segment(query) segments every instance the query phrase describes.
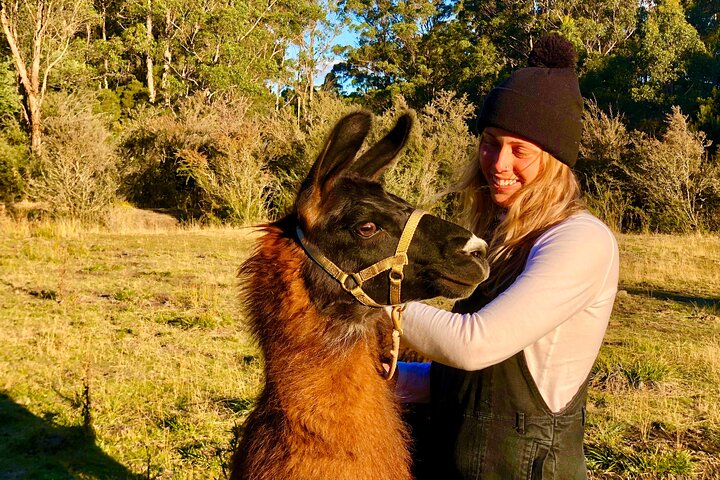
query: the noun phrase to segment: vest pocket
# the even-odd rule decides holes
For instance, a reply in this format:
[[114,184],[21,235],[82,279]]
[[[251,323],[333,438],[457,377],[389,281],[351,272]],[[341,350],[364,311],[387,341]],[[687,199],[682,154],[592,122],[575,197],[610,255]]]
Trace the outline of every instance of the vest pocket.
[[542,444],[535,442],[534,441],[532,446],[528,471],[527,480],[543,480],[543,473],[545,462],[549,452],[549,448]]

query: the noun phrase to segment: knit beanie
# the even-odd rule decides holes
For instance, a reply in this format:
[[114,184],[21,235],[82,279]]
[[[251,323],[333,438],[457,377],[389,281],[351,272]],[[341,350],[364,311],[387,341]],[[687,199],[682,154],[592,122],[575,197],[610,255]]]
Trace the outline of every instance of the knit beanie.
[[582,127],[581,121],[583,106],[583,102],[575,69],[577,56],[573,45],[561,35],[551,34],[537,41],[529,57],[528,67],[519,69],[489,93],[484,102],[478,121],[478,132],[487,127],[496,127],[518,135],[531,141],[570,167],[574,166],[578,156]]

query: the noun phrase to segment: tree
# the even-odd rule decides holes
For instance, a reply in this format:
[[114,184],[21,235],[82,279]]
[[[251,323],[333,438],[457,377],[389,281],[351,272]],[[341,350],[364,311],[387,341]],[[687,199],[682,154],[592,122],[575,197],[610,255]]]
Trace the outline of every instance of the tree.
[[359,23],[359,46],[349,50],[346,62],[335,66],[334,73],[344,81],[348,81],[361,93],[370,96],[369,101],[384,106],[389,106],[393,95],[404,95],[412,104],[418,104],[417,92],[432,81],[432,62],[435,58],[425,41],[431,31],[451,17],[453,2],[442,0],[425,1],[421,0],[402,1],[392,0],[347,0],[343,5],[345,13]]
[[40,154],[42,142],[42,106],[48,84],[49,75],[67,53],[74,35],[92,19],[92,6],[85,0],[44,0],[8,1],[2,0],[0,4],[0,21],[20,80],[26,117],[30,126],[31,146],[33,153]]
[[637,101],[646,102],[664,107],[678,103],[678,93],[674,87],[676,83],[688,74],[688,69],[693,55],[706,53],[706,49],[697,31],[686,19],[684,9],[678,0],[663,0],[648,11],[647,18],[642,26],[639,45],[636,78],[631,89],[632,97]]
[[[298,119],[305,110],[312,108],[314,97],[316,76],[334,59],[336,40],[348,22],[347,17],[343,16],[339,10],[335,0],[316,0],[308,10],[309,16],[306,24],[298,36],[290,40],[297,53],[293,61],[295,75],[294,90],[296,98],[297,113]],[[277,88],[278,94],[282,89],[278,83]],[[280,106],[276,103],[276,108]]]

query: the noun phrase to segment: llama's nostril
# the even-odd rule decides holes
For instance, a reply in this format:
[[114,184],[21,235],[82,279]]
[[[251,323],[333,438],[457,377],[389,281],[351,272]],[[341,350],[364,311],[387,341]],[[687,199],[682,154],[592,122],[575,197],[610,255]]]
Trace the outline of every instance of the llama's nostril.
[[473,234],[471,237],[463,247],[462,252],[477,258],[481,258],[486,255],[488,246],[486,242]]

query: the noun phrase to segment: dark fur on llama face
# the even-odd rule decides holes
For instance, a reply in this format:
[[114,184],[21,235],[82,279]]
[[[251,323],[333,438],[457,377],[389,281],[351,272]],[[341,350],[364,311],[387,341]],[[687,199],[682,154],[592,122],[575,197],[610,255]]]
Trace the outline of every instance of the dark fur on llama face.
[[[250,327],[265,356],[265,386],[247,423],[243,440],[233,459],[232,479],[410,479],[406,429],[400,419],[398,403],[388,383],[382,378],[378,325],[392,329],[383,310],[362,305],[308,255],[298,239],[300,229],[305,241],[345,272],[356,272],[394,254],[403,229],[414,208],[398,197],[384,191],[379,179],[404,146],[413,123],[410,114],[402,115],[393,129],[360,157],[356,157],[371,127],[371,114],[360,111],[346,116],[337,123],[299,191],[292,214],[267,226],[254,254],[240,268]],[[463,228],[428,214],[421,217],[407,252],[408,263],[403,269],[402,302],[442,296],[453,298],[467,297],[487,276],[486,244]],[[376,303],[389,304],[389,275],[380,273],[363,284],[362,288]]]

